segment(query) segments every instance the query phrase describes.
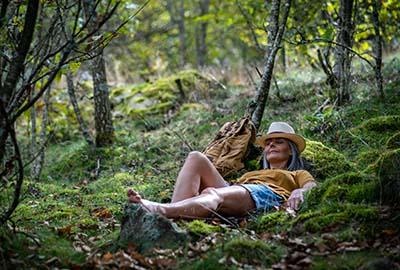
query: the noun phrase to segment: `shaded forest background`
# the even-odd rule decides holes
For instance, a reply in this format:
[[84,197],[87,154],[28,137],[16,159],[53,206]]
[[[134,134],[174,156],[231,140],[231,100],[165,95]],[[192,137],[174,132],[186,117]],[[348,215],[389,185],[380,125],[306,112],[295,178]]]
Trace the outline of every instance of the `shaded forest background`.
[[[0,5],[0,69],[0,163],[1,264],[6,269],[16,267],[121,267],[170,268],[208,267],[212,268],[271,267],[299,267],[349,269],[379,265],[399,267],[399,134],[400,126],[399,101],[400,69],[399,50],[400,3],[396,1],[361,0],[357,1],[214,1],[210,0],[188,1],[3,1]],[[203,149],[223,123],[238,119],[249,114],[261,132],[272,120],[290,121],[308,140],[309,148],[304,157],[314,165],[313,174],[322,183],[295,217],[283,211],[231,222],[210,220],[179,223],[193,235],[189,247],[155,251],[144,255],[133,247],[119,249],[113,245],[118,237],[126,188],[134,186],[148,198],[166,203],[171,196],[175,175],[188,152]],[[255,161],[248,159],[245,170],[255,169]]]

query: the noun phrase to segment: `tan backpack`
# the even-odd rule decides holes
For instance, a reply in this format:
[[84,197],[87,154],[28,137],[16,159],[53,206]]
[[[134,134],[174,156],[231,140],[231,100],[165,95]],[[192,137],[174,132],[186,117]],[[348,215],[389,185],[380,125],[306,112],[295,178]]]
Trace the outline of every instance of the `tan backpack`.
[[232,173],[242,169],[244,166],[244,160],[248,152],[250,145],[254,143],[256,135],[256,128],[249,118],[244,117],[238,121],[227,122],[223,125],[212,142],[211,141],[203,152],[211,161],[223,177],[227,176]]

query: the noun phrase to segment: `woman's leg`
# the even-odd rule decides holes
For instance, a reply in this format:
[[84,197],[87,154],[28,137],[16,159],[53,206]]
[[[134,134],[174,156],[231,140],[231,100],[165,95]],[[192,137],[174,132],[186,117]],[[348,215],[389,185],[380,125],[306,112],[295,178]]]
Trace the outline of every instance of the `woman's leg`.
[[209,159],[201,152],[193,151],[188,155],[182,168],[178,175],[175,185],[173,195],[171,201],[173,203],[187,199],[198,195],[205,189],[209,187],[213,187],[217,188],[224,187],[228,186],[228,185],[220,174],[216,169]]
[[193,218],[206,217],[215,212],[231,216],[241,216],[245,215],[251,210],[255,209],[254,203],[248,191],[243,186],[227,186],[229,187],[217,188],[206,188],[200,195],[176,202],[172,203],[164,204],[154,202],[142,199],[136,192],[129,190],[128,193],[129,201],[135,203],[141,203],[145,208],[151,212],[159,213],[169,218]]

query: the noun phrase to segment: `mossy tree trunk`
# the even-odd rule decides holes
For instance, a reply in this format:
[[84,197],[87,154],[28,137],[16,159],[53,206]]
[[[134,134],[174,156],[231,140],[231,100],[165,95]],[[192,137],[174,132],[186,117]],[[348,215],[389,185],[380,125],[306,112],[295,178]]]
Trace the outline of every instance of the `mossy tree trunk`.
[[[105,64],[102,45],[97,42],[94,42],[93,58],[90,62],[90,69],[93,81],[94,107],[95,108],[94,112],[95,128],[96,133],[95,136],[95,146],[100,147],[110,145],[113,143],[114,137],[114,131],[111,110],[111,104],[109,98],[109,89],[107,83]],[[90,21],[88,27],[89,31],[93,31],[99,28],[97,24],[99,20],[95,7],[95,1],[91,0],[83,0],[86,19]]]
[[[253,112],[250,112],[252,121],[255,124],[257,131],[260,126],[269,93],[272,78],[276,55],[280,47],[281,41],[285,30],[286,24],[290,9],[291,5],[291,0],[287,0],[283,3],[279,0],[273,0],[271,7],[271,12],[269,18],[268,40],[268,44],[266,50],[264,60],[264,71],[261,79],[261,83],[257,91],[255,102],[255,108]],[[270,5],[270,1],[266,1],[264,5],[268,6]],[[282,7],[282,18],[280,21],[280,11]]]

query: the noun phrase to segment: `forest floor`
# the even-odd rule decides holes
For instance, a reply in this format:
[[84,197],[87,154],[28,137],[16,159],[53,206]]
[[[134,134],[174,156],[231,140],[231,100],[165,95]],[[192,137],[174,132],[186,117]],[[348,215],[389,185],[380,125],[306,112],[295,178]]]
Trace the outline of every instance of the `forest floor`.
[[[171,196],[175,178],[187,154],[193,150],[202,150],[225,122],[239,119],[243,116],[247,103],[254,94],[252,87],[221,81],[217,84],[203,86],[195,91],[186,93],[184,102],[180,101],[179,106],[160,113],[170,100],[148,112],[141,111],[140,117],[132,117],[140,108],[134,108],[117,98],[126,95],[127,88],[121,87],[111,92],[115,104],[116,134],[114,146],[93,150],[82,140],[67,132],[73,128],[66,126],[59,130],[46,153],[46,163],[40,181],[25,179],[22,200],[7,227],[0,230],[0,269],[84,269],[91,268],[114,269],[122,268],[135,269],[314,269],[400,269],[400,220],[398,184],[400,163],[400,58],[387,59],[384,71],[386,99],[381,100],[374,91],[373,74],[359,70],[354,76],[351,103],[338,108],[332,105],[332,94],[324,82],[323,75],[310,71],[295,71],[277,76],[280,89],[272,88],[262,124],[263,129],[273,120],[289,121],[307,138],[308,148],[304,157],[314,165],[312,172],[319,183],[318,187],[310,192],[299,212],[291,213],[283,210],[239,219],[225,219],[213,218],[191,221],[176,220],[177,224],[191,235],[188,244],[176,249],[154,249],[146,253],[139,252],[134,246],[120,247],[115,245],[119,235],[127,188],[136,188],[146,199],[167,202]],[[140,98],[154,98],[154,92],[147,97],[143,91]],[[160,84],[165,87],[169,83],[163,80]],[[169,97],[164,90],[164,100]]]

